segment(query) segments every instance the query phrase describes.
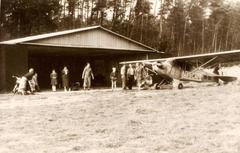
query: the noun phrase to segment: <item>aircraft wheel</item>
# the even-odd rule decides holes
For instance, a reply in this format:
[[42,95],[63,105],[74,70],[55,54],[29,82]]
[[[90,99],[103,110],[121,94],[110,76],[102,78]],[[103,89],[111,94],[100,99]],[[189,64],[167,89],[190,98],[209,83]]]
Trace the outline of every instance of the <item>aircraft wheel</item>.
[[183,89],[183,84],[181,83],[178,84],[178,89]]

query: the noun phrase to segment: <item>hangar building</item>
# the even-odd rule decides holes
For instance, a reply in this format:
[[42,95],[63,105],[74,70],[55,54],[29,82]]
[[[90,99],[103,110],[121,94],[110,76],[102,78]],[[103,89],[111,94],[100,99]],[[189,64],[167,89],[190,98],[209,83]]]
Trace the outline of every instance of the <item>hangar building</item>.
[[151,58],[152,56],[159,57],[163,55],[163,53],[143,44],[116,33],[100,26],[94,26],[83,28],[63,31],[33,36],[1,42],[0,43],[0,91],[10,91],[14,85],[15,81],[12,77],[12,75],[16,75],[21,76],[27,72],[29,68],[33,67],[38,74],[38,80],[41,88],[46,89],[50,88],[50,78],[49,76],[53,68],[58,72],[59,84],[61,81],[61,71],[64,66],[67,66],[70,72],[70,83],[80,82],[82,86],[81,74],[86,62],[90,62],[95,76],[93,86],[105,87],[110,84],[109,75],[111,71],[111,67],[114,66],[120,69],[118,64],[120,61],[131,60],[138,60]]

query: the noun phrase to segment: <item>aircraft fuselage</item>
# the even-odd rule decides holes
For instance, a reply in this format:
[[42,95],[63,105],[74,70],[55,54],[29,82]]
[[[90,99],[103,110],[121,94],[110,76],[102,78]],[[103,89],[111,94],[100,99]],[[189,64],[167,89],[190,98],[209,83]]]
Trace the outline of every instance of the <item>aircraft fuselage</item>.
[[170,77],[170,78],[182,81],[193,81],[197,82],[208,81],[212,80],[211,81],[214,79],[209,79],[205,77],[204,76],[202,72],[203,72],[203,70],[195,71],[196,72],[186,70],[180,66],[176,64],[174,64],[170,61],[166,61],[159,65],[155,64],[152,65],[152,69],[159,75],[164,75]]

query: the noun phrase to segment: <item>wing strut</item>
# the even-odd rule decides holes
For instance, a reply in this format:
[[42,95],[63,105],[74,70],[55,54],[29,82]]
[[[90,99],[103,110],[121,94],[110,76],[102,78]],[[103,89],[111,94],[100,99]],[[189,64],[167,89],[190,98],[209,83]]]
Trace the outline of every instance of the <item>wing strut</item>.
[[203,64],[195,69],[194,71],[193,69],[193,72],[197,70],[198,70],[203,67],[217,58],[217,56],[214,57]]

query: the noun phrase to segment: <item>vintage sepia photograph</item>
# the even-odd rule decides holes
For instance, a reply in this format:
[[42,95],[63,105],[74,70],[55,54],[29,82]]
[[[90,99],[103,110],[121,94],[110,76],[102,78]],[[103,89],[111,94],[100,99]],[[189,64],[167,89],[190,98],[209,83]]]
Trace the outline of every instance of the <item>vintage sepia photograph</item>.
[[0,153],[240,153],[240,0],[0,0]]

